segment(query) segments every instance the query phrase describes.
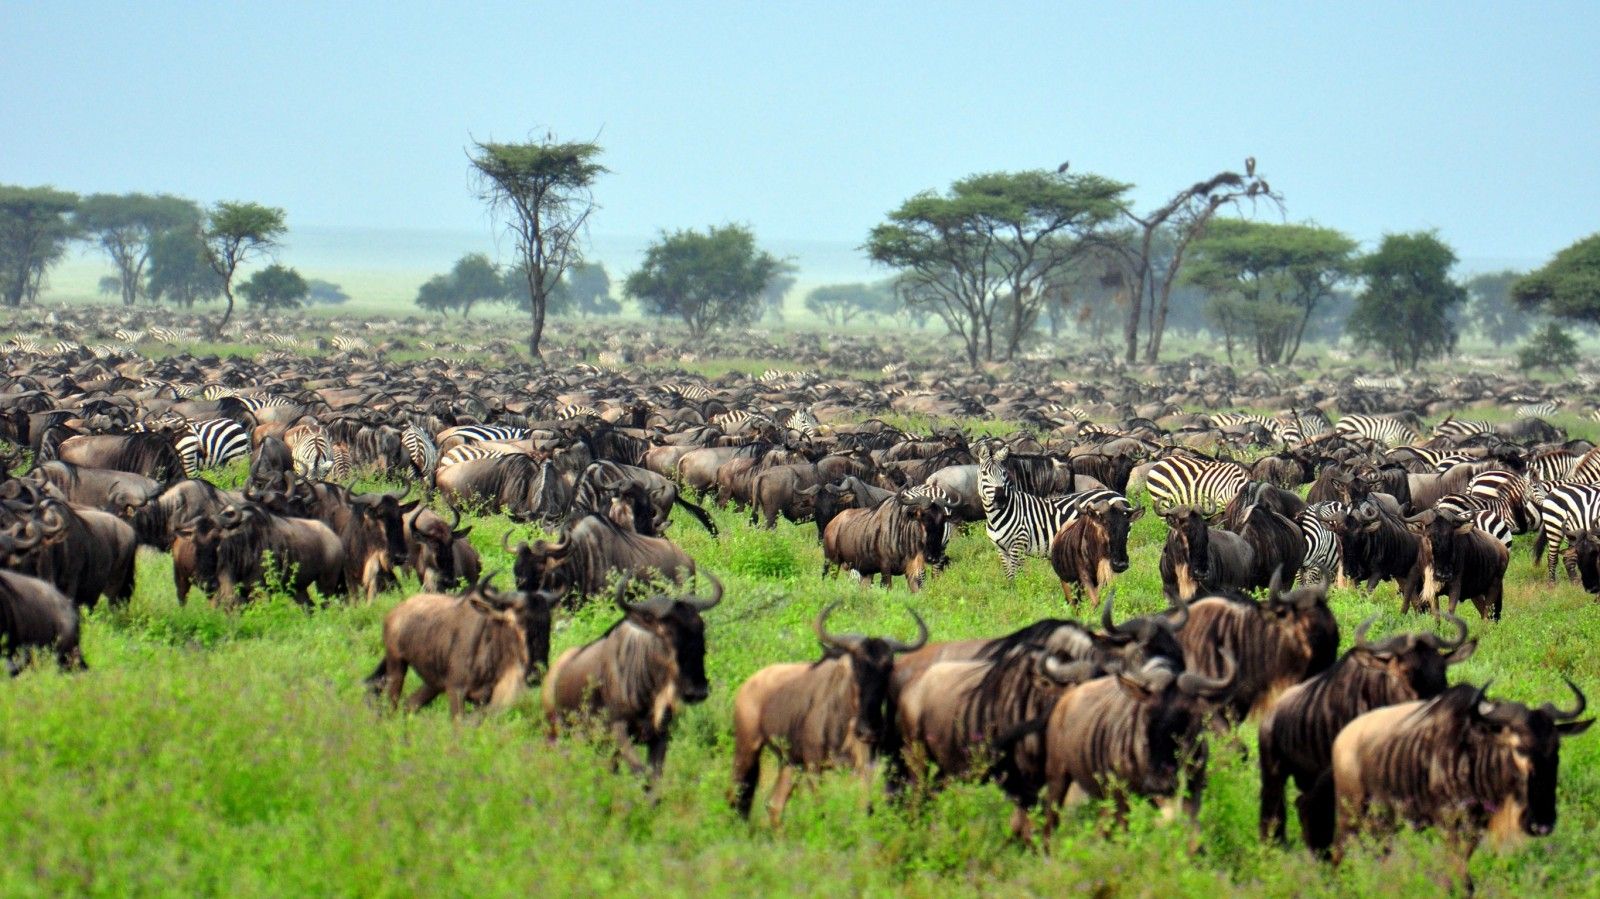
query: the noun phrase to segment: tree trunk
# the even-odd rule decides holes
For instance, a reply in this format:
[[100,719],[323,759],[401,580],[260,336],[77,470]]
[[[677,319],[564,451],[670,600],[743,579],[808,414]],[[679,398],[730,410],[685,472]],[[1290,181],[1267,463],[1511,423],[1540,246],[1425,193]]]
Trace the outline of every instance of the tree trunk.
[[213,338],[220,338],[223,330],[229,322],[234,308],[234,296],[231,290],[231,284],[225,282],[224,289],[226,304],[225,312],[223,316],[213,329]]
[[1138,341],[1140,320],[1143,311],[1142,307],[1145,290],[1145,275],[1141,273],[1133,286],[1134,288],[1130,293],[1130,306],[1128,318],[1125,330],[1125,362],[1131,365],[1137,361]]
[[529,337],[529,349],[530,357],[536,362],[542,365],[544,361],[541,352],[541,343],[545,323],[546,297],[530,294],[531,301],[532,327]]

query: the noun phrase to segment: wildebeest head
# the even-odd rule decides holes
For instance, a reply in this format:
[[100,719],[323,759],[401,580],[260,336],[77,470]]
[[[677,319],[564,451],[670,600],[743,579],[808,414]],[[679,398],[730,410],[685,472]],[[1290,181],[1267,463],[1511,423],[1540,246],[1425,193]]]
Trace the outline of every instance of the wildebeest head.
[[1337,622],[1327,603],[1328,584],[1303,585],[1286,591],[1282,589],[1282,568],[1274,571],[1268,590],[1267,601],[1262,607],[1264,613],[1292,642],[1307,661],[1303,677],[1317,674],[1331,666],[1337,657],[1339,640]]
[[[472,527],[460,528],[461,511],[453,505],[449,508],[453,516],[452,522],[448,524],[440,517],[420,507],[414,510],[407,516],[416,546],[416,562],[423,589],[427,591],[444,591],[453,589],[463,578],[463,572],[458,570],[454,548],[455,541],[466,538]],[[531,589],[518,580],[519,589]]]
[[528,665],[525,678],[528,683],[533,683],[548,665],[552,617],[552,611],[560,600],[560,595],[545,591],[528,592],[524,591],[501,592],[493,589],[490,584],[494,574],[484,577],[466,594],[466,598],[486,614],[500,616],[515,623],[524,633],[528,658]]
[[1119,624],[1115,621],[1113,607],[1115,593],[1113,589],[1108,591],[1101,615],[1102,632],[1094,636],[1101,650],[1108,670],[1137,669],[1156,659],[1166,659],[1174,669],[1181,670],[1185,664],[1183,650],[1175,635],[1188,622],[1189,606],[1181,600],[1169,597],[1169,607],[1164,614],[1135,617]]
[[1138,520],[1145,511],[1142,506],[1136,507],[1124,501],[1107,500],[1086,505],[1080,512],[1080,516],[1087,514],[1100,519],[1107,534],[1108,552],[1112,570],[1118,574],[1128,570],[1127,542],[1132,523]]
[[1163,514],[1170,528],[1167,544],[1168,549],[1176,552],[1179,559],[1186,561],[1193,577],[1197,580],[1203,580],[1209,577],[1209,526],[1205,516],[1194,507],[1182,506],[1170,510]]
[[1448,581],[1455,577],[1458,554],[1455,550],[1457,541],[1468,540],[1477,528],[1473,518],[1460,515],[1452,509],[1438,509],[1425,524],[1425,535],[1431,544],[1434,574],[1441,581]]
[[1577,534],[1572,546],[1581,580],[1585,590],[1593,594],[1600,594],[1600,532],[1593,529],[1587,529]]
[[417,501],[401,504],[397,498],[389,494],[353,496],[350,508],[363,530],[367,532],[372,545],[384,547],[391,565],[397,567],[404,564],[410,552],[404,538],[404,517],[419,505]]
[[1219,678],[1209,678],[1194,672],[1179,672],[1165,659],[1152,660],[1140,668],[1116,674],[1118,685],[1142,708],[1135,725],[1143,728],[1142,739],[1147,752],[1147,764],[1141,769],[1142,783],[1130,785],[1145,795],[1170,795],[1177,789],[1180,770],[1186,760],[1201,749],[1199,742],[1208,716],[1231,691],[1237,668],[1233,655],[1225,650],[1222,655],[1224,672]]
[[1522,809],[1519,823],[1524,833],[1542,837],[1553,831],[1557,818],[1556,793],[1560,738],[1580,734],[1589,728],[1595,719],[1577,720],[1586,708],[1586,697],[1570,679],[1565,681],[1577,699],[1571,710],[1562,710],[1550,702],[1533,709],[1516,702],[1489,700],[1486,696],[1487,684],[1476,691],[1476,700],[1470,710],[1473,740],[1485,745],[1484,752],[1492,752],[1489,746],[1508,748],[1512,757],[1496,767],[1500,787],[1510,789],[1511,796],[1478,797],[1492,802],[1508,798],[1520,803]]
[[708,600],[694,596],[673,597],[658,594],[643,602],[629,602],[626,597],[631,575],[624,575],[618,585],[615,602],[628,620],[654,633],[670,651],[676,675],[676,691],[687,703],[700,703],[709,695],[709,685],[704,671],[705,629],[701,614],[720,603],[724,587],[713,575],[705,573],[713,588],[713,594]]
[[502,548],[515,555],[513,571],[516,584],[520,590],[554,589],[563,592],[573,579],[564,576],[562,569],[576,545],[569,534],[554,542],[542,541],[520,543],[514,551],[509,547],[509,531],[502,535]]
[[1396,681],[1407,685],[1418,698],[1430,698],[1443,692],[1448,686],[1447,670],[1449,666],[1468,660],[1475,652],[1477,640],[1466,640],[1468,626],[1463,620],[1453,615],[1446,615],[1459,632],[1452,641],[1431,633],[1395,635],[1380,643],[1369,643],[1365,635],[1377,616],[1368,617],[1355,632],[1355,644],[1349,654],[1357,664],[1384,671]]
[[910,611],[918,627],[918,637],[909,644],[892,638],[852,634],[832,634],[826,630],[826,619],[840,604],[836,602],[826,607],[815,622],[814,628],[824,650],[824,659],[849,657],[857,698],[857,714],[853,724],[855,736],[863,743],[876,746],[884,729],[886,697],[896,654],[916,651],[926,644],[929,634],[926,625],[916,611]]
[[945,504],[926,497],[907,497],[898,494],[897,499],[905,509],[907,514],[924,528],[923,544],[920,548],[926,562],[937,567],[942,566],[945,561],[944,555],[946,547],[946,529],[945,524],[949,511]]

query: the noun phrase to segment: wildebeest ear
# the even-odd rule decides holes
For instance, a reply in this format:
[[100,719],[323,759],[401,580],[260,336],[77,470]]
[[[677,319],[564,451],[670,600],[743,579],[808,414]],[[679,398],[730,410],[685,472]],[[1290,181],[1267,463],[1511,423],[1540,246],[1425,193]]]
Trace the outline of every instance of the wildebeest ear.
[[1118,672],[1115,676],[1120,687],[1134,699],[1141,702],[1146,701],[1152,695],[1150,690],[1144,683],[1125,673]]
[[1472,657],[1477,647],[1477,639],[1474,638],[1465,642],[1444,658],[1447,665],[1453,665],[1466,661]]
[[1134,505],[1128,519],[1130,523],[1136,521],[1142,517],[1146,510],[1143,506]]
[[810,497],[814,497],[819,491],[820,485],[814,485],[810,487],[801,489],[797,491],[798,494]]
[[411,502],[399,505],[398,509],[403,515],[408,514],[420,504],[420,500],[413,500]]
[[1576,736],[1588,730],[1595,720],[1591,718],[1586,720],[1567,722],[1559,722],[1555,724],[1555,728],[1561,736]]
[[450,531],[452,540],[461,539],[465,539],[470,533],[473,527],[470,526],[457,530]]

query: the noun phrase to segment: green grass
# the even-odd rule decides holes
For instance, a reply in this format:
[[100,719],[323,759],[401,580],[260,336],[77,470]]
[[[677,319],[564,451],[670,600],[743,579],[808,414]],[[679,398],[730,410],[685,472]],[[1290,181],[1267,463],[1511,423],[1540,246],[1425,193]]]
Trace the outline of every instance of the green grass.
[[[878,802],[872,814],[861,813],[859,787],[847,773],[831,772],[794,796],[781,832],[737,819],[728,807],[732,696],[740,681],[764,664],[816,657],[809,623],[824,604],[843,598],[836,627],[910,636],[909,605],[926,616],[937,639],[998,633],[1064,609],[1062,592],[1045,562],[1032,559],[1012,586],[979,527],[956,538],[950,566],[917,595],[818,578],[822,557],[810,524],[758,533],[732,510],[714,513],[724,536],[714,539],[682,515],[670,534],[728,585],[726,602],[708,613],[711,698],[678,721],[658,801],[648,799],[636,777],[611,770],[608,743],[584,732],[547,744],[535,694],[505,714],[451,722],[444,702],[415,716],[380,714],[370,706],[361,682],[379,658],[381,620],[414,582],[363,606],[332,601],[309,613],[278,596],[232,612],[175,603],[169,557],[142,550],[136,596],[125,610],[100,609],[84,623],[84,649],[93,670],[75,676],[33,669],[0,691],[0,841],[12,863],[0,867],[0,895],[407,895],[653,893],[664,895],[1065,893],[1294,896],[1368,893],[1432,895],[1447,863],[1435,834],[1403,835],[1388,853],[1360,850],[1339,870],[1257,842],[1253,723],[1241,731],[1245,750],[1218,743],[1199,825],[1204,855],[1189,856],[1190,833],[1138,810],[1127,832],[1105,833],[1092,809],[1070,816],[1046,856],[1010,841],[1004,797],[993,786],[960,783],[914,811]],[[1463,611],[1482,647],[1454,676],[1475,682],[1495,677],[1497,696],[1565,702],[1561,674],[1600,694],[1600,608],[1572,584],[1545,588],[1519,544],[1503,624],[1490,625]],[[1506,853],[1479,852],[1472,869],[1486,895],[1577,895],[1595,892],[1592,835],[1600,823],[1600,739],[1590,734],[1563,746],[1560,824],[1554,836]],[[1149,514],[1134,525],[1130,570],[1117,584],[1119,617],[1161,607],[1156,562],[1164,526]],[[1431,623],[1402,617],[1392,586],[1369,597],[1337,590],[1332,602],[1347,636],[1367,614],[1381,615],[1375,634]],[[500,536],[532,537],[536,529],[481,516],[470,537],[503,586],[511,578]],[[600,635],[617,615],[599,601],[558,622],[552,654]]]

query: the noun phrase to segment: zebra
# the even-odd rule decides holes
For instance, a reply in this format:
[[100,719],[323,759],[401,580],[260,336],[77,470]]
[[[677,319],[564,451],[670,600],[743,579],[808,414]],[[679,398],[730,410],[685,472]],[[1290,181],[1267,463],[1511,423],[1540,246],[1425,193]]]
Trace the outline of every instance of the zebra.
[[1521,534],[1539,528],[1539,503],[1533,492],[1530,480],[1514,472],[1497,469],[1493,469],[1476,474],[1468,483],[1467,494],[1502,507],[1515,532]]
[[441,432],[438,438],[439,444],[449,443],[451,447],[463,444],[482,442],[520,441],[528,439],[532,432],[527,428],[513,426],[475,424],[453,427]]
[[821,425],[809,409],[801,408],[793,411],[784,423],[784,427],[798,432],[802,438],[809,441],[818,436]]
[[1415,443],[1420,440],[1420,421],[1414,413],[1407,412],[1388,415],[1356,414],[1344,417],[1335,424],[1334,431],[1341,436],[1365,439],[1389,446]]
[[1566,401],[1557,399],[1527,403],[1516,407],[1515,412],[1516,417],[1521,418],[1538,417],[1543,418],[1553,416],[1558,412],[1559,408]]
[[401,435],[402,448],[412,467],[424,484],[431,487],[440,456],[439,450],[429,434],[414,423],[408,423]]
[[353,465],[349,448],[346,444],[341,442],[332,444],[331,463],[328,479],[337,482],[350,480],[353,475]]
[[1600,483],[1600,446],[1591,449],[1578,459],[1573,465],[1565,480],[1571,483],[1586,484],[1593,484]]
[[713,398],[715,394],[709,389],[699,384],[686,384],[682,385],[667,385],[666,390],[670,393],[675,394],[684,399],[694,402],[701,402]]
[[365,351],[369,349],[369,344],[364,338],[345,335],[337,335],[332,338],[331,344],[334,350],[344,352]]
[[1572,484],[1558,484],[1551,487],[1540,503],[1541,529],[1534,543],[1535,559],[1541,553],[1545,556],[1547,579],[1554,583],[1557,559],[1563,542],[1569,536],[1600,525],[1600,485]]
[[709,423],[726,433],[731,434],[746,428],[760,427],[771,423],[770,419],[762,415],[742,410],[734,410],[716,415],[711,418]]
[[1382,377],[1358,376],[1351,381],[1354,388],[1362,390],[1380,390],[1397,391],[1405,389],[1405,382],[1397,376]]
[[1342,545],[1339,535],[1330,522],[1342,521],[1350,509],[1341,501],[1324,501],[1308,505],[1295,519],[1308,549],[1298,578],[1302,584],[1325,583],[1342,586],[1345,580]]
[[1433,508],[1439,512],[1453,514],[1460,519],[1469,520],[1481,530],[1496,538],[1510,551],[1513,540],[1513,527],[1511,512],[1498,498],[1491,500],[1469,494],[1453,494],[1440,499]]
[[1083,505],[1101,502],[1113,503],[1137,515],[1143,510],[1135,508],[1125,496],[1112,490],[1098,489],[1072,494],[1043,497],[1024,492],[1011,486],[1003,464],[1010,448],[1004,447],[991,451],[987,445],[980,444],[976,451],[979,464],[978,487],[985,514],[985,531],[1000,553],[1006,577],[1013,581],[1025,555],[1042,556],[1048,554],[1051,541],[1061,528],[1075,519]]
[[1436,438],[1446,438],[1456,442],[1479,435],[1492,433],[1494,429],[1490,422],[1483,420],[1475,420],[1457,419],[1452,416],[1448,416],[1433,428],[1432,436]]
[[293,426],[284,433],[284,442],[290,448],[296,472],[306,477],[319,480],[327,477],[334,463],[331,441],[326,430],[319,424],[312,423]]
[[1192,506],[1202,509],[1219,509],[1231,502],[1248,481],[1248,472],[1237,463],[1199,458],[1185,455],[1172,455],[1153,463],[1146,476],[1146,483],[1155,511],[1162,513],[1178,506]]
[[200,470],[222,466],[236,458],[249,456],[251,449],[250,435],[244,426],[232,419],[220,418],[186,424],[185,432],[174,442],[186,474],[190,478],[196,477]]
[[174,329],[158,326],[153,326],[148,329],[148,336],[151,341],[155,342],[171,344],[179,342],[182,338],[180,333]]
[[555,411],[554,418],[558,420],[569,420],[584,417],[600,418],[600,413],[596,408],[587,404],[573,402],[563,405]]
[[1537,453],[1528,459],[1529,480],[1535,483],[1559,483],[1569,481],[1579,457],[1569,449],[1558,448]]
[[295,348],[300,346],[300,340],[292,335],[279,334],[275,333],[267,333],[261,336],[264,342],[279,348]]
[[436,469],[440,470],[467,461],[511,455],[517,455],[518,451],[493,444],[475,443],[468,443],[454,446],[437,457]]

